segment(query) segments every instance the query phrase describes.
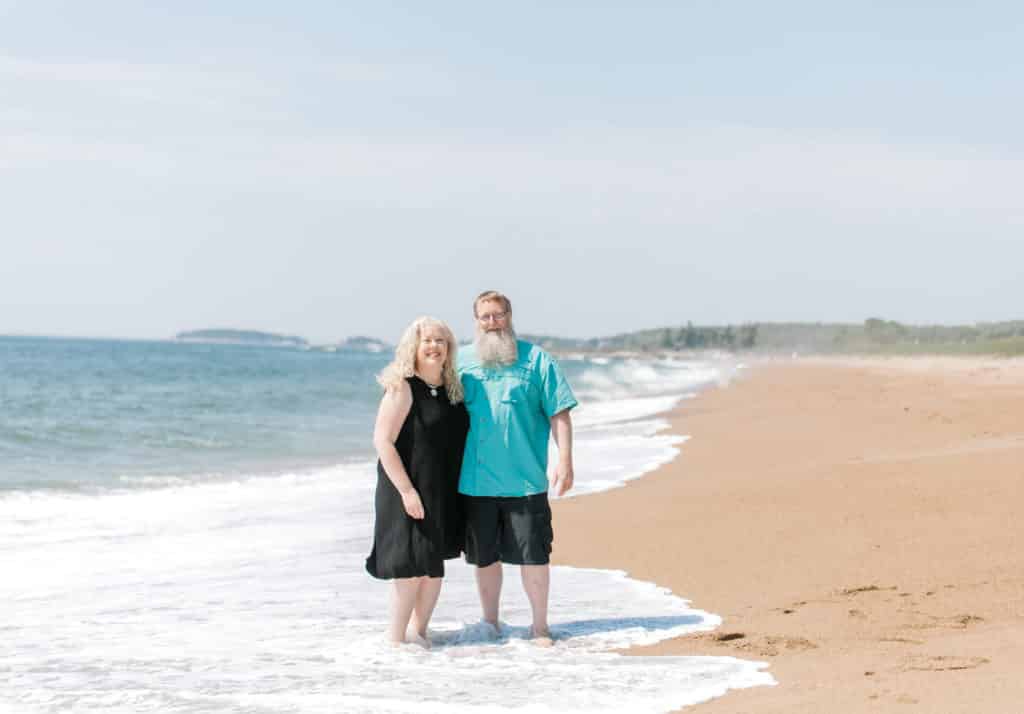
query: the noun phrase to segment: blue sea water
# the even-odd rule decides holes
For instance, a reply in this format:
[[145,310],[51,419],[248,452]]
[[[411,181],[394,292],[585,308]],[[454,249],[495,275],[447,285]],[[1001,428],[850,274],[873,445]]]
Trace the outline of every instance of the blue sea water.
[[374,377],[388,359],[382,355],[217,344],[41,338],[0,338],[0,490],[48,488],[90,492],[187,481],[198,481],[326,465],[370,455],[369,435],[379,393]]
[[[773,683],[760,663],[717,657],[622,657],[611,650],[717,627],[720,617],[691,607],[681,596],[613,571],[553,567],[551,618],[558,645],[543,651],[524,642],[529,608],[512,574],[506,577],[502,634],[496,641],[474,624],[479,617],[471,569],[452,560],[432,627],[433,651],[388,647],[383,643],[388,587],[362,571],[372,532],[375,473],[370,437],[380,391],[373,379],[389,356],[228,345],[0,337],[0,619],[0,712],[229,712],[233,714],[303,712],[667,711],[739,688]],[[574,412],[577,495],[615,488],[673,458],[686,438],[666,433],[659,415],[709,385],[728,381],[735,366],[725,362],[564,356],[560,361],[581,402]],[[705,557],[703,550],[677,557]]]

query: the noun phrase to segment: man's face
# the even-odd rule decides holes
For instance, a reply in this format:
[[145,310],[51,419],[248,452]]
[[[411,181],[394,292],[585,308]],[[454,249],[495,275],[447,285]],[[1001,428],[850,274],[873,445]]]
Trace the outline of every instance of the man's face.
[[478,324],[481,330],[488,332],[500,332],[506,330],[509,322],[509,315],[501,301],[495,300],[484,300],[477,304],[476,311]]

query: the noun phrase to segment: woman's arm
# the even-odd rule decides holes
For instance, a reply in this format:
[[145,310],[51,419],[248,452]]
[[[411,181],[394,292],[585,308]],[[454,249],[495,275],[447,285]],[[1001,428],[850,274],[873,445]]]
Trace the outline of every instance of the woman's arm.
[[413,400],[410,385],[404,381],[398,389],[387,389],[381,401],[376,420],[373,441],[376,450],[386,474],[401,496],[406,513],[414,519],[423,519],[424,509],[420,498],[407,473],[395,446],[396,441],[403,425],[411,409]]

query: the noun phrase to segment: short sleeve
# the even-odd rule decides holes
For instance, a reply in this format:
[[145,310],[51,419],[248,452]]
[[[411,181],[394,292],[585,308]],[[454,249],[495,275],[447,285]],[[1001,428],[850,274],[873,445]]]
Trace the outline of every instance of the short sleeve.
[[543,410],[549,418],[565,410],[575,407],[578,403],[561,369],[553,358],[542,352],[539,361],[540,378]]

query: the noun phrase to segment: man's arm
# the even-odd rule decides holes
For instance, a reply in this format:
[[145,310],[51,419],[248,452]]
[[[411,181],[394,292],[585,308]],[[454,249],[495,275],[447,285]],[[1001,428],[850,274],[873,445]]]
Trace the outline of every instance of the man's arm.
[[572,488],[574,480],[572,445],[573,439],[571,418],[569,409],[564,409],[551,417],[551,424],[553,435],[558,451],[558,462],[552,476],[550,488],[556,496],[561,496]]

